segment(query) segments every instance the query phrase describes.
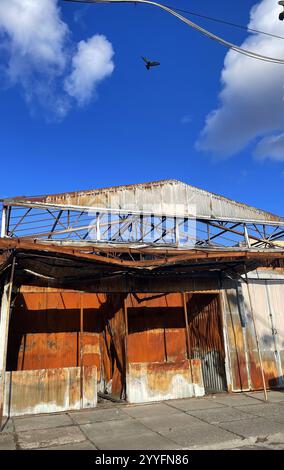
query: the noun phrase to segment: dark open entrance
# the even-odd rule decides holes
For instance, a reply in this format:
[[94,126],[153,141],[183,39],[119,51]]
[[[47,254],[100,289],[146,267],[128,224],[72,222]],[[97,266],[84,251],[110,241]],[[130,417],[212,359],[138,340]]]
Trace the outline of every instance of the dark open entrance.
[[201,294],[187,294],[188,323],[189,325],[190,349],[191,358],[197,358],[201,360],[204,386],[206,393],[213,393],[226,391],[227,387],[225,369],[225,355],[219,297],[218,294]]

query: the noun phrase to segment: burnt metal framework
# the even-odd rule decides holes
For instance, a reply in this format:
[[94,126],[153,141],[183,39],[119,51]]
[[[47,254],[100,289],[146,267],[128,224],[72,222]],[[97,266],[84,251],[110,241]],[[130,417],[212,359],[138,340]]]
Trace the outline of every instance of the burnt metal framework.
[[[117,209],[77,206],[39,202],[14,200],[10,202],[5,199],[2,212],[1,237],[39,240],[61,244],[106,244],[168,246],[174,246],[178,248],[227,248],[232,247],[269,249],[277,247],[277,242],[284,242],[284,225],[276,221],[264,221],[224,220],[209,218],[197,218],[193,215],[169,214],[164,214]],[[279,243],[278,247],[283,248],[283,244]]]

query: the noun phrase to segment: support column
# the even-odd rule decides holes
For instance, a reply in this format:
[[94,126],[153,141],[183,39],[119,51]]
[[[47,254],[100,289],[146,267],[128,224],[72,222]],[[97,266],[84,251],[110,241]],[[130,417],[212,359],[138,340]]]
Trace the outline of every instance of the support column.
[[80,342],[80,352],[79,356],[80,360],[80,407],[83,408],[84,403],[83,394],[84,382],[84,378],[83,371],[84,373],[83,366],[83,344],[84,324],[84,312],[83,299],[83,295],[84,294],[80,293],[80,336],[79,334]]
[[251,248],[250,238],[249,238],[247,226],[248,225],[244,224],[244,235],[246,244],[248,248]]
[[97,241],[100,241],[101,240],[100,225],[100,214],[98,211],[96,214],[96,237]]
[[1,232],[0,234],[1,238],[4,238],[6,234],[7,229],[6,224],[7,226],[7,207],[5,206],[3,206],[2,210],[1,227]]
[[124,300],[123,308],[124,310],[125,331],[124,345],[125,359],[125,400],[127,400],[127,379],[129,370],[128,351],[128,306],[127,301],[128,295]]
[[179,220],[176,216],[174,219],[175,227],[175,242],[178,246],[180,243],[179,224]]
[[4,286],[1,300],[0,323],[0,430],[2,429],[4,400],[5,394],[5,377],[7,357],[8,336],[9,332],[10,312],[10,307],[12,290],[14,274],[15,264],[15,258],[13,258],[11,270],[11,274],[5,278]]
[[190,365],[190,369],[192,385],[194,396],[196,396],[195,390],[193,373],[192,366],[190,348],[190,341],[189,330],[188,319],[187,300],[187,295],[186,293],[182,293],[182,298],[184,310],[184,314],[186,329],[186,338],[187,350],[187,354]]

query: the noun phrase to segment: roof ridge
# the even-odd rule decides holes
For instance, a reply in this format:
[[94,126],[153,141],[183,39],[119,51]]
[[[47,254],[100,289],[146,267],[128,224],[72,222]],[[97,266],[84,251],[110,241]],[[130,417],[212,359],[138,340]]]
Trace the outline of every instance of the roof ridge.
[[74,196],[83,196],[94,195],[105,192],[109,192],[126,189],[145,188],[145,189],[160,186],[167,184],[181,185],[185,187],[190,188],[200,194],[203,194],[208,197],[212,196],[217,199],[231,204],[236,207],[241,207],[271,217],[276,218],[282,222],[284,218],[266,210],[260,209],[254,206],[244,203],[235,200],[199,187],[191,185],[180,180],[174,179],[162,179],[160,180],[131,184],[111,186],[107,187],[83,190],[58,193],[48,194],[40,196],[25,196],[14,198],[9,198],[2,200],[5,204],[5,201],[18,200],[36,202],[49,202],[55,199],[59,200],[70,196],[71,198]]

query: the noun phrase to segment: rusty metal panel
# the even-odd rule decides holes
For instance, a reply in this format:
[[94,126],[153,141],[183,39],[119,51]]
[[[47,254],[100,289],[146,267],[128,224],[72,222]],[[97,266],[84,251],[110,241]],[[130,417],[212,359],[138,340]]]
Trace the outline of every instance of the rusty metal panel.
[[6,372],[5,379],[5,391],[4,412],[5,416],[17,416],[29,414],[60,412],[71,410],[78,410],[82,407],[84,408],[95,407],[97,402],[97,380],[96,367],[84,368],[83,392],[82,401],[80,395],[80,367],[70,367],[72,368],[50,369]]
[[125,394],[126,359],[125,346],[125,334],[126,330],[124,308],[124,296],[120,294],[105,295],[105,300],[101,307],[101,313],[104,324],[100,342],[102,354],[101,359],[102,372],[100,389],[115,398],[124,398]]
[[[262,358],[265,381],[268,388],[277,386],[279,374],[278,359],[271,311],[270,307],[268,294],[265,281],[250,280],[249,283],[256,325],[257,332],[259,339],[260,349]],[[261,374],[254,328],[251,314],[248,315],[247,332],[248,347],[250,356],[250,366],[251,386],[253,390],[262,389],[263,385],[261,379]],[[244,298],[249,310],[249,301],[247,285],[243,285]]]
[[128,339],[128,358],[129,362],[133,363],[148,362],[161,362],[161,363],[165,361],[165,346],[164,329],[158,329],[153,331],[140,332],[129,334]]
[[[201,364],[201,360],[191,360],[191,366],[189,360],[172,363],[130,363],[127,378],[127,400],[131,403],[139,403],[191,397],[204,395],[204,388],[202,379]],[[191,378],[191,367],[193,374],[193,384]]]
[[[277,223],[275,222],[283,223],[283,218],[278,216],[232,200],[224,197],[189,185],[180,181],[174,180],[164,180],[160,181],[141,184],[120,186],[114,187],[68,193],[57,194],[40,197],[30,198],[16,198],[14,202],[36,203],[44,203],[83,208],[93,207],[94,208],[133,211],[146,211],[150,207],[153,212],[161,214],[179,214],[183,217],[192,216],[192,205],[196,206],[196,217],[201,218],[226,220],[235,221],[233,220],[264,223],[266,222]],[[12,199],[5,199],[4,204],[14,204]]]
[[138,293],[129,295],[128,320],[128,327],[129,331],[128,342],[128,354],[129,362],[135,363],[144,362],[172,362],[187,359],[185,323],[182,301],[182,297],[180,293],[165,294],[144,294]]
[[232,384],[232,391],[248,391],[250,388],[250,378],[248,366],[249,358],[248,348],[246,336],[246,328],[242,324],[241,317],[238,305],[237,288],[229,287],[225,285],[224,295],[225,311],[225,323],[227,339],[228,351]]
[[225,369],[225,356],[223,338],[223,327],[221,319],[220,305],[218,295],[210,294],[190,294],[188,297],[187,305],[189,332],[190,358],[197,358],[201,360],[203,377],[204,388],[207,393],[222,391],[227,389]]
[[97,367],[92,365],[93,366],[83,366],[83,394],[81,406],[83,408],[94,408],[97,404],[97,384],[99,381],[97,374],[98,370]]
[[[28,370],[73,367],[79,366],[80,349],[80,292],[52,291],[44,290],[35,292],[24,292],[17,297],[11,320],[8,353],[8,370]],[[82,294],[83,303],[84,329],[82,341],[83,345],[83,365],[95,365],[98,369],[98,380],[100,380],[100,355],[99,336],[101,327],[100,322],[100,310],[104,296],[104,294]]]
[[270,310],[272,321],[272,325],[273,333],[275,340],[277,358],[278,368],[278,374],[279,376],[278,385],[284,387],[284,282],[280,280],[274,281],[275,280],[267,281],[266,282],[266,286],[269,303]]
[[185,328],[173,328],[169,329],[166,329],[165,333],[166,353],[167,359],[169,362],[173,362],[177,361],[178,362],[187,359],[186,331]]
[[82,337],[83,355],[83,365],[88,366],[90,366],[95,365],[99,370],[100,368],[100,347],[99,334],[87,333],[83,333]]

